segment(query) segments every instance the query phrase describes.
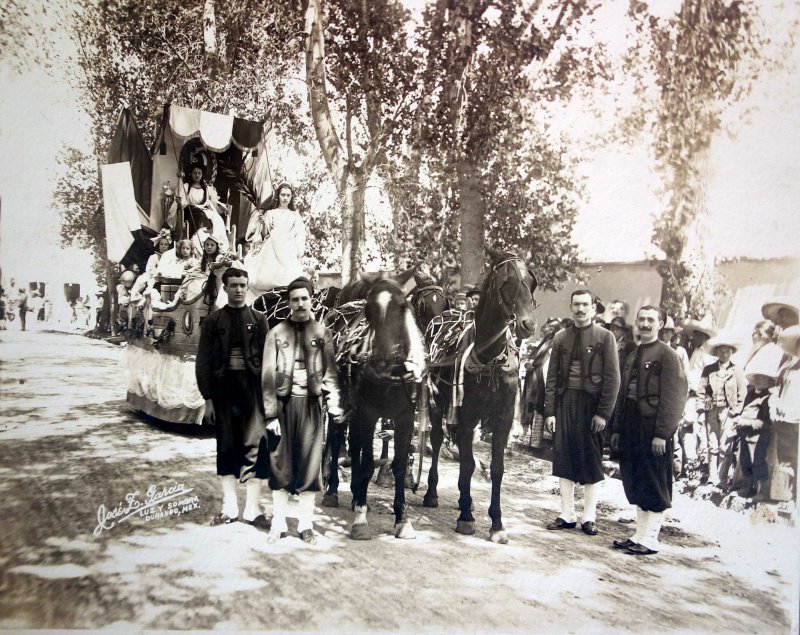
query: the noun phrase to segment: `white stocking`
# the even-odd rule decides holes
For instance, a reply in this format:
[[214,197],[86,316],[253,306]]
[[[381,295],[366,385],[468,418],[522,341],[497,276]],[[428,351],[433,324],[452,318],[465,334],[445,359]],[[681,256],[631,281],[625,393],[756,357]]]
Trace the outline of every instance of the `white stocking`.
[[242,516],[244,520],[251,521],[255,519],[261,512],[259,506],[262,480],[257,478],[250,478],[246,483],[246,498],[245,507]]
[[289,493],[282,489],[272,490],[273,510],[273,514],[271,528],[272,533],[278,533],[287,531],[286,515],[288,507]]
[[641,544],[644,539],[649,514],[640,507],[636,505],[636,530],[634,535],[629,539],[638,544]]
[[312,525],[315,503],[315,492],[306,491],[299,494],[298,525],[298,533],[308,529],[312,529],[313,523]]
[[586,484],[584,487],[584,501],[582,518],[582,522],[596,522],[596,510],[598,501],[600,486],[602,485],[602,481],[592,484]]
[[575,482],[565,478],[560,478],[559,480],[562,511],[560,517],[567,522],[576,522],[577,518],[574,501],[574,494]]
[[647,512],[647,517],[646,530],[640,544],[654,551],[659,551],[660,545],[658,538],[663,521],[664,516],[664,512]]
[[222,509],[222,513],[234,519],[237,518],[239,513],[237,495],[237,480],[235,476],[231,475],[220,476],[221,480],[223,496]]

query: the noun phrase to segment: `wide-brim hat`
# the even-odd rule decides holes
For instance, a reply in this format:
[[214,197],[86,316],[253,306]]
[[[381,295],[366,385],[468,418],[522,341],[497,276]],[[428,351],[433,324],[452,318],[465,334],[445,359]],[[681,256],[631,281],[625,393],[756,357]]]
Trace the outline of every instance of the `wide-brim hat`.
[[741,345],[739,340],[731,335],[726,333],[720,333],[720,334],[710,339],[706,344],[706,348],[711,355],[716,356],[716,351],[718,347],[725,346],[731,348],[734,352],[738,351]]
[[480,288],[476,286],[474,286],[465,291],[465,297],[469,298],[469,297],[476,295],[480,296],[481,292]]
[[220,237],[216,236],[205,228],[202,228],[197,231],[197,236],[201,247],[205,241],[210,238],[220,246],[222,246],[222,240]]
[[593,294],[593,298],[595,303],[595,314],[601,314],[605,313],[606,309],[605,305],[599,297]]
[[788,354],[794,356],[798,356],[798,343],[800,340],[800,324],[783,329],[778,336],[778,345]]
[[711,338],[715,337],[717,335],[717,331],[709,324],[704,321],[700,321],[692,319],[688,319],[683,322],[682,327],[684,332],[690,334],[695,332],[699,332],[704,334]]
[[609,329],[614,328],[612,327],[620,328],[626,331],[632,331],[632,326],[627,323],[624,318],[620,316],[616,316],[609,322],[605,324],[606,328]]
[[800,308],[797,301],[788,297],[774,297],[762,305],[761,313],[763,317],[776,323],[778,314],[781,308],[785,308],[795,313],[798,317],[798,321],[800,321]]
[[672,317],[667,315],[664,325],[661,330],[670,330],[676,333],[680,333],[684,330],[682,327],[676,326]]

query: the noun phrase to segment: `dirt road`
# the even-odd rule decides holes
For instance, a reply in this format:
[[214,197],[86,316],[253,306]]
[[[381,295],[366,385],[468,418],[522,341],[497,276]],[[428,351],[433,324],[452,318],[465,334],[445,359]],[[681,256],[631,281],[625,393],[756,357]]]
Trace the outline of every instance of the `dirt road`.
[[[547,532],[543,526],[557,514],[557,481],[549,475],[549,464],[523,456],[510,457],[504,488],[504,519],[512,541],[504,546],[488,542],[488,484],[475,477],[476,536],[455,534],[457,464],[443,462],[439,509],[421,508],[421,495],[409,494],[417,539],[406,542],[393,538],[390,491],[372,485],[371,542],[353,542],[346,536],[352,516],[345,482],[340,509],[318,508],[318,545],[311,547],[292,537],[269,546],[263,533],[241,523],[220,527],[207,526],[221,499],[215,478],[214,439],[206,434],[168,432],[138,418],[125,407],[124,349],[72,334],[0,332],[0,499],[2,503],[0,562],[0,628],[63,628],[452,632],[717,632],[796,633],[798,536],[795,529],[716,508],[708,503],[677,496],[662,535],[664,550],[655,556],[638,558],[610,549],[611,539],[630,536],[631,526],[616,522],[625,503],[619,481],[606,481],[601,499],[598,537],[589,537],[578,531]],[[164,499],[141,514],[124,515],[158,496]],[[266,488],[262,502],[269,515],[270,495]]]

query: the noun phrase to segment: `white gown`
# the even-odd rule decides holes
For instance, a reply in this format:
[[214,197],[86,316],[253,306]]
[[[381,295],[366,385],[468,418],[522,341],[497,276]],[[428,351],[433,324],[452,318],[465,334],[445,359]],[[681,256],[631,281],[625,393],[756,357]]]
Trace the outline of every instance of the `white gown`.
[[305,250],[306,233],[300,213],[293,210],[276,208],[268,210],[261,215],[257,212],[251,217],[246,235],[250,240],[252,247],[244,260],[244,266],[250,277],[250,291],[256,297],[273,288],[286,285],[299,276],[303,275],[301,259]]

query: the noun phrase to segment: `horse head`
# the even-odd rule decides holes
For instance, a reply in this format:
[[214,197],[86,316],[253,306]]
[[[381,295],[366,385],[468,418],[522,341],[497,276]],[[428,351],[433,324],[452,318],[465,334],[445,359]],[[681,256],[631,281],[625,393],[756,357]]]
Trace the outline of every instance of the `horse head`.
[[520,256],[513,253],[495,250],[487,246],[486,250],[491,262],[491,270],[484,283],[481,295],[481,300],[476,311],[476,325],[488,318],[494,321],[501,321],[514,326],[516,337],[523,338],[528,337],[535,329],[535,320],[533,313],[535,306],[533,295],[538,283],[536,277]]
[[[372,342],[369,363],[376,374],[400,376],[406,373],[405,363],[419,356],[414,354],[414,349],[420,346],[417,342],[420,338],[406,299],[414,284],[413,276],[415,267],[396,275],[374,278],[369,283],[369,289],[366,296],[365,315],[372,334]],[[422,362],[415,359],[416,364]]]
[[416,285],[410,296],[411,307],[420,330],[424,332],[430,322],[450,307],[450,303],[441,286],[437,285],[434,279],[420,273],[414,273],[414,278]]

